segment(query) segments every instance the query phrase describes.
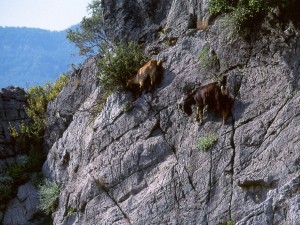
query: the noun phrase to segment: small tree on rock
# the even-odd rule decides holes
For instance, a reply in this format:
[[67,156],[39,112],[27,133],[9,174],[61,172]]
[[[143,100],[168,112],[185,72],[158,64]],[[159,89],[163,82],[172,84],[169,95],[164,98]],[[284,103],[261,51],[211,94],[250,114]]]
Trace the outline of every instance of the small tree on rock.
[[87,10],[90,16],[88,17],[84,17],[79,25],[74,29],[69,29],[67,32],[67,38],[76,45],[79,49],[79,54],[89,56],[99,54],[103,54],[109,45],[109,43],[104,32],[103,28],[104,22],[101,4],[101,0],[95,0],[87,6]]

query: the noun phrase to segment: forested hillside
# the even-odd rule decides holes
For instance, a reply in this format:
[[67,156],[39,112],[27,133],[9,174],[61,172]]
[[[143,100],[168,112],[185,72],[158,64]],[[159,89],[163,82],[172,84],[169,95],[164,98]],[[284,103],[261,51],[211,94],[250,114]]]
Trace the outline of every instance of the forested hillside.
[[76,50],[73,44],[70,43],[66,38],[66,31],[55,32],[46,30],[29,28],[24,28],[0,27],[0,89],[9,85],[19,86],[26,88],[36,84],[41,85],[48,81],[54,81],[60,74],[69,70],[72,63],[75,64],[80,62],[80,58],[75,56]]

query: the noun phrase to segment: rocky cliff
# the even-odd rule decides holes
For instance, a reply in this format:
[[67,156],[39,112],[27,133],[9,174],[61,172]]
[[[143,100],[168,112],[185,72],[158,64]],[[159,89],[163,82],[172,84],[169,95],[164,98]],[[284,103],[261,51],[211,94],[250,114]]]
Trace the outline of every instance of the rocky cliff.
[[[300,214],[299,131],[299,72],[300,38],[297,30],[292,23],[283,24],[273,18],[272,25],[267,22],[263,25],[265,33],[259,32],[246,40],[234,34],[229,27],[224,25],[222,17],[215,19],[209,17],[205,9],[208,1],[145,1],[130,2],[125,1],[103,1],[104,17],[108,25],[105,30],[111,39],[119,40],[123,38],[139,41],[154,58],[163,60],[164,78],[159,87],[152,93],[143,95],[133,102],[133,107],[128,111],[124,110],[124,103],[132,100],[129,93],[114,93],[107,101],[102,111],[95,114],[93,109],[101,89],[96,87],[90,90],[85,100],[74,114],[71,123],[52,147],[44,167],[44,173],[64,187],[59,199],[59,207],[54,216],[54,224],[225,224],[229,221],[233,221],[237,224],[300,224]],[[234,98],[233,117],[224,126],[217,115],[206,114],[205,125],[200,125],[177,109],[177,102],[182,96],[185,90],[198,84],[211,82],[215,74],[228,75],[229,89]],[[197,140],[209,133],[217,133],[218,141],[209,152],[199,151],[196,146]],[[208,49],[209,66],[202,65],[198,56],[204,49]],[[196,26],[202,21],[208,21],[208,27],[202,27]],[[87,73],[81,76],[92,76]],[[57,100],[64,97],[63,93]]]
[[[210,18],[206,10],[207,0],[163,0],[149,1],[103,0],[104,16],[107,25],[106,32],[111,39],[119,40],[123,38],[139,41],[153,58],[163,60],[164,77],[158,88],[152,93],[145,94],[133,102],[130,93],[114,93],[107,100],[102,109],[98,107],[102,94],[101,87],[97,86],[94,63],[90,62],[74,76],[55,101],[48,106],[48,115],[52,125],[47,135],[49,151],[43,170],[45,176],[61,185],[62,189],[57,210],[53,215],[53,224],[194,224],[221,225],[231,221],[238,225],[269,224],[300,224],[300,140],[299,135],[300,103],[299,82],[300,66],[300,41],[299,30],[292,22],[284,23],[273,18],[263,23],[263,31],[259,31],[246,40],[234,34],[224,21],[224,17]],[[203,125],[196,124],[193,117],[188,117],[178,110],[177,103],[186,91],[197,84],[211,82],[216,74],[227,75],[230,94],[234,98],[233,115],[224,126],[219,115],[206,113]],[[218,138],[217,143],[208,151],[198,151],[197,140],[213,132]],[[132,102],[132,108],[124,107],[128,101]],[[198,59],[206,51],[205,59]]]
[[[14,187],[10,186],[9,189],[15,189],[13,190],[9,190],[5,189],[7,176],[3,175],[4,170],[9,166],[13,165],[19,162],[22,157],[22,153],[18,145],[12,141],[10,134],[10,127],[18,127],[21,123],[29,120],[25,112],[26,101],[25,97],[26,93],[23,89],[15,87],[8,87],[2,89],[0,92],[0,165],[0,186],[1,191],[0,214],[0,224],[24,224],[30,220],[37,211],[38,201],[38,197],[36,189],[30,182],[19,187]],[[4,192],[9,192],[17,196],[7,204],[7,199],[4,198],[5,194]],[[16,193],[12,192],[16,191]]]
[[0,121],[0,171],[2,171],[4,165],[9,163],[9,161],[14,161],[14,158],[18,155],[18,151],[15,147],[11,142],[11,138],[9,132],[9,128],[11,124],[11,126],[18,125],[20,122],[28,119],[24,108],[26,104],[25,96],[25,92],[23,89],[14,87],[10,87],[1,89],[0,94],[0,116],[1,114]]

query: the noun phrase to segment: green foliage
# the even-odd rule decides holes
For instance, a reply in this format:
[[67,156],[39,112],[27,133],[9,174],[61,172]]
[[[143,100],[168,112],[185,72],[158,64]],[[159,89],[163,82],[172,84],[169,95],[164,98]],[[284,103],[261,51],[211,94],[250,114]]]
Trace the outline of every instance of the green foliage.
[[201,64],[204,68],[216,68],[215,64],[219,61],[218,60],[217,56],[214,51],[210,51],[210,48],[206,46],[200,51],[199,56],[199,60]]
[[235,225],[235,222],[233,220],[229,220],[228,222],[227,220],[227,225]]
[[133,105],[132,107],[132,102],[128,101],[126,101],[122,106],[121,111],[124,112],[128,112],[132,109]]
[[261,21],[265,18],[267,14],[277,7],[281,10],[292,6],[297,1],[293,0],[279,0],[275,1],[269,0],[210,0],[208,6],[209,12],[213,15],[224,14],[228,14],[229,21],[232,27],[236,30],[241,34],[244,35],[248,34],[250,30],[258,26]]
[[8,166],[5,171],[5,174],[13,179],[14,183],[19,184],[26,180],[27,176],[28,175],[24,173],[24,166],[19,164],[13,164],[9,166]]
[[13,179],[14,184],[19,184],[23,182],[28,178],[28,174],[26,173],[28,160],[28,156],[24,155],[22,155],[22,156],[18,158],[17,162],[6,167],[4,171],[4,174],[9,177]]
[[197,147],[199,150],[206,151],[208,150],[217,142],[218,138],[216,134],[210,133],[212,134],[208,134],[198,139],[197,143]]
[[[26,143],[31,141],[35,142],[39,140],[43,137],[45,128],[46,118],[45,116],[48,102],[54,100],[61,90],[66,84],[69,79],[69,76],[62,74],[58,80],[51,85],[50,82],[46,83],[44,87],[40,86],[34,86],[29,88],[27,96],[27,106],[25,109],[26,114],[31,118],[31,123],[27,124],[23,122],[19,125],[19,129],[10,125],[10,133],[13,138],[19,140],[19,144]],[[28,147],[27,145],[23,147]]]
[[11,177],[7,176],[0,176],[0,202],[3,202],[11,198],[12,192],[13,179]]
[[226,13],[232,11],[237,2],[237,0],[210,0],[208,3],[208,9],[210,13],[210,14],[215,15],[222,13]]
[[[23,183],[30,179],[30,174],[41,170],[43,159],[43,154],[42,149],[43,139],[46,122],[46,110],[48,102],[53,100],[58,95],[69,79],[69,77],[65,75],[61,75],[59,79],[52,85],[48,82],[44,87],[38,86],[31,87],[28,91],[27,98],[27,106],[25,110],[27,114],[31,119],[31,121],[26,123],[22,121],[18,127],[10,125],[10,134],[15,143],[24,155],[18,158],[17,162],[6,167],[4,171],[4,174],[12,179],[13,187]],[[36,178],[36,184],[40,182]]]
[[48,215],[56,211],[56,209],[58,205],[58,199],[61,191],[59,185],[58,185],[54,182],[46,181],[45,183],[39,186],[39,195],[40,203],[39,207],[44,213]]
[[58,95],[62,89],[66,84],[69,81],[70,77],[68,75],[64,74],[63,74],[52,84],[52,86],[50,82],[47,82],[45,86],[46,93],[46,97],[47,103],[55,99]]
[[108,92],[112,92],[117,90],[120,88],[125,88],[127,80],[135,74],[136,74],[139,69],[145,62],[146,58],[142,50],[139,45],[132,42],[127,43],[129,44],[120,43],[113,49],[110,51],[106,51],[103,57],[97,64],[99,71],[100,85]]
[[20,184],[28,180],[29,180],[30,174],[31,173],[40,169],[42,165],[42,155],[41,151],[35,151],[31,150],[28,155],[22,155],[18,158],[16,163],[7,166],[4,170],[4,174],[9,177],[12,178],[13,183],[16,185]]
[[76,213],[76,209],[72,207],[68,207],[67,214],[67,216],[69,216],[73,214],[75,211]]
[[204,47],[200,52],[199,55],[199,59],[200,61],[204,61],[208,54],[209,50],[209,48],[208,47]]
[[98,53],[102,54],[105,50],[109,44],[109,43],[103,30],[103,25],[104,23],[102,10],[101,5],[101,0],[94,0],[88,5],[87,9],[90,16],[88,17],[84,17],[81,22],[79,26],[75,30],[69,29],[66,37],[72,42],[79,48],[79,55],[93,55]]

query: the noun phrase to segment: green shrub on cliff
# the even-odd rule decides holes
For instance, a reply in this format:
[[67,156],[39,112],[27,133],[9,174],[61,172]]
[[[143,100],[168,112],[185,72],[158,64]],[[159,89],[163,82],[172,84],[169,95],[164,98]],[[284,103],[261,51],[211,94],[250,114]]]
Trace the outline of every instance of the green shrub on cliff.
[[45,183],[39,186],[39,201],[40,199],[39,209],[41,210],[47,215],[51,214],[51,213],[55,212],[58,205],[58,199],[61,191],[59,185],[54,182],[46,181],[45,182]]
[[37,141],[43,137],[46,121],[46,112],[47,106],[49,101],[51,101],[57,97],[61,90],[66,84],[69,79],[69,76],[62,74],[59,79],[52,84],[46,83],[44,87],[40,86],[34,86],[29,89],[27,95],[27,105],[25,109],[26,114],[28,115],[32,122],[26,123],[22,122],[18,128],[10,126],[10,132],[11,136],[15,139],[19,139],[19,145],[21,141],[22,142],[28,142],[29,139],[34,142]]
[[230,25],[241,34],[248,34],[251,29],[259,26],[268,13],[272,12],[273,8],[277,8],[280,10],[284,10],[289,8],[293,8],[294,4],[300,4],[295,0],[275,0],[277,1],[269,0],[210,0],[208,4],[208,9],[211,15],[227,14]]
[[216,134],[215,134],[212,133],[208,134],[204,136],[199,138],[197,142],[197,147],[198,149],[203,151],[207,151],[217,142],[218,138]]
[[229,220],[229,222],[228,220],[226,225],[235,225],[235,222],[233,220]]
[[97,55],[97,66],[99,71],[98,74],[100,81],[100,85],[104,88],[106,96],[118,89],[125,87],[127,79],[135,74],[138,70],[145,62],[146,57],[144,55],[142,50],[139,45],[132,42],[125,43],[121,41],[115,45],[109,41],[103,29],[104,25],[104,21],[101,3],[101,0],[93,0],[88,6],[87,10],[89,14],[89,17],[84,17],[78,27],[74,29],[68,29],[67,38],[77,46],[80,52],[80,55],[84,55],[88,56],[93,55]]
[[125,44],[121,42],[115,46],[112,50],[108,51],[103,55],[102,59],[99,60],[97,64],[99,71],[100,84],[107,92],[112,92],[120,88],[124,88],[126,85],[126,81],[137,72],[142,65],[146,62],[146,57],[143,52],[139,45],[132,42]]

